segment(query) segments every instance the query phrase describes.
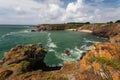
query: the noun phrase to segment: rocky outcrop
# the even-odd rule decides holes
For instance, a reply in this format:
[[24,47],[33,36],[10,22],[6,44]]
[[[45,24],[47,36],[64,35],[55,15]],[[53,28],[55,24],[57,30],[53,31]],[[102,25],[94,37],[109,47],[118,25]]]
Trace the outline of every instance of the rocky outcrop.
[[119,49],[120,51],[120,35],[115,35],[117,36],[110,37],[110,41],[111,43],[116,45]]
[[46,31],[55,30],[60,30],[73,29],[77,29],[82,26],[86,24],[89,24],[87,23],[66,23],[64,24],[42,24],[34,26],[37,27],[38,31],[42,31],[41,30],[43,31],[48,30]]
[[44,31],[48,30],[46,31],[55,30],[64,30],[65,29],[65,25],[60,24],[58,25],[57,25],[53,24],[55,25],[49,24],[41,24],[43,25],[39,25],[35,26],[38,28],[38,31]]
[[[8,78],[9,80],[9,76],[12,77],[14,77],[18,74],[20,74],[35,70],[39,69],[43,69],[47,68],[47,67],[44,62],[44,58],[47,52],[47,51],[39,46],[34,45],[30,44],[28,45],[19,45],[14,48],[12,48],[9,52],[5,53],[4,57],[1,61],[0,68],[0,77],[1,79],[5,79]],[[12,80],[11,78],[10,80]]]
[[[74,77],[75,80],[120,80],[120,71],[119,73],[120,69],[120,53],[118,51],[116,46],[112,44],[108,43],[97,43],[95,44],[94,44],[91,50],[83,56],[83,57],[80,61],[79,60],[77,64],[70,62],[66,63],[62,69],[62,73],[66,73],[64,74],[68,79],[69,80],[73,80],[68,78],[71,76],[70,75],[72,75],[72,79]],[[69,75],[69,77],[67,76]]]
[[20,45],[10,50],[10,51],[6,53],[1,64],[0,73],[0,78],[4,80],[120,80],[120,52],[117,50],[119,50],[116,45],[109,43],[100,43],[98,42],[93,45],[91,50],[86,53],[82,58],[82,59],[77,62],[78,63],[70,62],[66,62],[62,68],[54,71],[53,69],[49,70],[47,69],[51,67],[47,67],[44,65],[43,60],[47,52],[42,48],[39,47],[35,45],[24,45],[26,46]]
[[88,24],[83,26],[78,29],[79,30],[85,30],[83,29],[87,30],[91,30],[93,35],[95,35],[101,37],[109,38],[120,34],[120,23],[108,23],[110,24],[105,23],[103,24]]
[[101,37],[105,37],[109,38],[117,35],[120,33],[120,24],[112,23],[114,24],[107,24],[102,27],[103,28],[98,28],[93,30],[93,34]]

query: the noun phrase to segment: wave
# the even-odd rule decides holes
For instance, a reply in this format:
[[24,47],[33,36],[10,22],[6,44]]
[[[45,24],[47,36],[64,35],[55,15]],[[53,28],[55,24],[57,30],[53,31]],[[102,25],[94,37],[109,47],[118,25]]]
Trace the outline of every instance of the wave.
[[84,38],[84,42],[89,43],[95,43],[95,41],[86,39],[87,38]]
[[[74,49],[69,49],[71,54],[69,56],[64,53],[59,54],[55,54],[56,56],[57,57],[62,60],[65,62],[63,63],[70,61],[75,62],[81,58],[82,54],[86,52],[91,49],[91,46],[84,45],[79,48],[76,46],[75,45]],[[67,47],[67,49],[68,49],[68,48]]]
[[48,39],[47,46],[50,52],[51,51],[55,51],[54,48],[57,48],[57,45],[53,42],[51,37],[51,33],[48,33]]
[[57,58],[58,57],[60,60],[61,58],[64,62],[64,63],[68,61],[72,61],[75,62],[80,59],[80,58],[82,55],[83,51],[79,49],[76,47],[74,49],[70,49],[71,56],[70,54],[69,56],[64,53],[59,54],[55,54]]
[[23,26],[26,28],[30,28],[32,26]]
[[87,44],[85,44],[81,46],[80,49],[86,51],[91,49],[91,46],[87,46]]
[[0,40],[6,37],[11,35],[15,35],[23,33],[29,33],[31,31],[27,30],[21,30],[23,31],[14,32],[10,32],[5,34],[0,37]]

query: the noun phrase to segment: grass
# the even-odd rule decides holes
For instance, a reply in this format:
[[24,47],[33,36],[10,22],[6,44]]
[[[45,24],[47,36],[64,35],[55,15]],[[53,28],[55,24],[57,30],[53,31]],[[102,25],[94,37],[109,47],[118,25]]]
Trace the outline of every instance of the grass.
[[14,63],[6,66],[8,67],[6,68],[10,68],[15,66],[17,64]]
[[90,58],[90,61],[93,62],[95,61],[100,63],[103,64],[109,65],[113,67],[115,69],[120,69],[120,62],[119,61],[114,59],[110,59],[99,57],[94,57]]

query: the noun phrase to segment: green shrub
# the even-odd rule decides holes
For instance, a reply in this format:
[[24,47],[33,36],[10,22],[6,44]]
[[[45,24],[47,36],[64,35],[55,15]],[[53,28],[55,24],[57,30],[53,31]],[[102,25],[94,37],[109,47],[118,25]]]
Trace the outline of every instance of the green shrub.
[[30,69],[30,62],[26,61],[22,61],[20,64],[20,72],[25,73],[23,72],[28,72]]

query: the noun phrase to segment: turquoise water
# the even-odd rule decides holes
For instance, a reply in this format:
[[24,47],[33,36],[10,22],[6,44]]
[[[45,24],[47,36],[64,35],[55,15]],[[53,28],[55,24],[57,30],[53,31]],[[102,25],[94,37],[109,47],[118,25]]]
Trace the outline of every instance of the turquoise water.
[[[86,52],[86,51],[90,50],[92,44],[99,41],[102,42],[107,41],[106,39],[100,38],[97,37],[86,33],[77,32],[67,31],[50,31],[34,32],[30,32],[31,29],[34,29],[34,27],[28,26],[20,26],[16,25],[18,26],[0,26],[0,58],[2,58],[3,54],[8,51],[13,47],[14,47],[19,44],[36,44],[40,42],[42,43],[44,47],[48,50],[48,54],[46,56],[44,61],[47,65],[51,66],[55,66],[57,65],[61,66],[64,62],[69,61],[75,61],[79,59],[81,57],[82,53]],[[65,49],[70,49],[70,51],[71,55],[69,56],[65,55],[64,52]]]

